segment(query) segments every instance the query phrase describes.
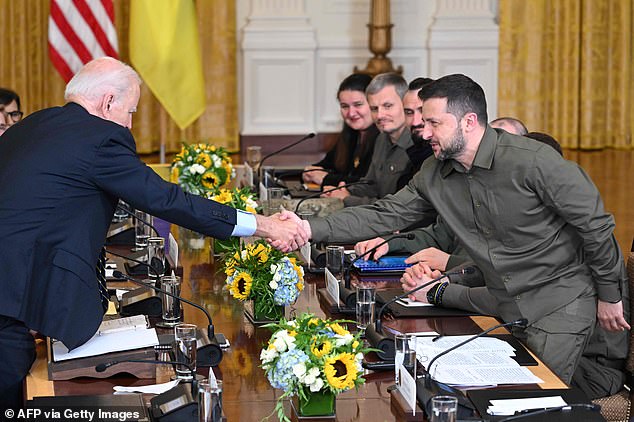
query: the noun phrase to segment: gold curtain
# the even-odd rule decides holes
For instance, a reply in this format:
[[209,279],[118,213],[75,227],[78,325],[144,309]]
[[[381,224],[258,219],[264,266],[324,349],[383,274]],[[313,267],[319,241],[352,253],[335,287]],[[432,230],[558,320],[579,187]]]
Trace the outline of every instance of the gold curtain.
[[[184,130],[179,129],[144,84],[138,109],[134,117],[132,131],[136,139],[138,152],[146,153],[159,151],[161,140],[165,141],[167,151],[179,151],[181,142],[205,142],[225,147],[233,151],[239,148],[238,134],[235,19],[236,15],[235,2],[222,0],[197,0],[197,6],[207,102],[206,110],[196,122]],[[21,97],[23,110],[28,113],[47,107],[63,104],[64,82],[49,61],[47,41],[49,1],[39,0],[24,0],[20,1],[0,0],[0,22],[3,44],[0,48],[0,86],[15,90]],[[128,34],[129,30],[129,0],[115,0],[115,12],[120,56],[123,61],[129,62]]]
[[565,148],[598,149],[606,147],[629,149],[633,147],[632,133],[634,118],[634,55],[632,51],[634,24],[634,0],[610,0],[606,1],[586,0],[500,0],[499,98],[498,115],[516,117],[525,122],[529,130],[542,131],[553,135]]

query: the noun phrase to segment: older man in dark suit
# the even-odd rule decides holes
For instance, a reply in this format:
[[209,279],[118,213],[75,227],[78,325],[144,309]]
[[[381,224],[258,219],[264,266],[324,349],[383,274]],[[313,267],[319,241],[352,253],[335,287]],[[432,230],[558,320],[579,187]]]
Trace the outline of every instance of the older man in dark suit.
[[33,359],[34,345],[29,329],[60,340],[71,349],[83,344],[94,334],[102,319],[104,294],[96,279],[95,268],[119,197],[134,207],[182,226],[218,238],[255,235],[275,239],[285,239],[296,245],[306,240],[306,233],[296,225],[278,221],[276,217],[255,216],[184,192],[177,186],[164,181],[138,159],[130,128],[140,95],[140,78],[129,66],[110,58],[101,58],[88,63],[68,84],[65,95],[68,104],[36,112],[6,131],[0,146],[0,292],[0,409],[19,406],[22,379],[27,374]]

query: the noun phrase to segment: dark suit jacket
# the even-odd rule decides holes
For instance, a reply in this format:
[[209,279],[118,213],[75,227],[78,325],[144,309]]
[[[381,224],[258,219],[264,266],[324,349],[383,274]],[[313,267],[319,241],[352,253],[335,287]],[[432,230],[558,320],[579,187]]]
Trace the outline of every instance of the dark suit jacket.
[[217,238],[228,238],[237,220],[235,209],[183,192],[178,186],[164,181],[137,158],[134,139],[127,128],[91,115],[81,106],[71,103],[62,107],[46,109],[29,116],[6,132],[0,139],[0,314],[22,321],[30,328],[60,340],[71,349],[81,345],[93,335],[101,322],[103,313],[95,272],[96,263],[119,197],[136,208],[169,221]]

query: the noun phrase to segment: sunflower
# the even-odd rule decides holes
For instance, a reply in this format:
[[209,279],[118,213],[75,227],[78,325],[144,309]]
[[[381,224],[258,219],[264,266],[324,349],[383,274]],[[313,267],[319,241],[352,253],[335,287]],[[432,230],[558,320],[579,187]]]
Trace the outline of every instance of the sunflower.
[[340,324],[336,323],[331,323],[329,326],[332,331],[336,334],[343,336],[349,334],[349,331],[342,327]]
[[235,271],[235,267],[236,263],[233,259],[229,258],[230,259],[227,259],[225,264],[226,266],[224,271],[227,276],[229,276],[233,275]]
[[218,181],[218,178],[216,174],[212,172],[207,172],[202,175],[201,182],[203,186],[209,189],[210,189],[217,185]]
[[320,358],[327,355],[331,352],[333,347],[332,343],[328,340],[321,341],[318,343],[314,339],[311,346],[311,350],[312,354],[318,358]]
[[327,358],[326,357],[324,365],[324,372],[328,383],[334,390],[346,390],[354,387],[354,383],[358,375],[358,371],[354,354],[348,353],[342,353],[336,356]]
[[241,300],[245,300],[248,298],[251,291],[252,283],[252,277],[248,272],[241,271],[236,274],[232,283],[230,290],[234,298]]
[[212,163],[211,157],[206,153],[202,153],[197,157],[196,162],[202,165],[206,168],[210,167]]

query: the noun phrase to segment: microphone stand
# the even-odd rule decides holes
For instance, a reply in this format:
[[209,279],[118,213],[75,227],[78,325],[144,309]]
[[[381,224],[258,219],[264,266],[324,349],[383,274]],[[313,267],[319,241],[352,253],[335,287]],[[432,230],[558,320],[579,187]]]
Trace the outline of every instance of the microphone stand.
[[261,173],[262,167],[264,162],[271,157],[289,149],[303,142],[316,136],[315,133],[310,133],[297,141],[275,151],[263,157],[258,166],[257,170],[258,176],[261,182],[263,180]]
[[[188,304],[201,311],[206,315],[208,322],[207,332],[206,332],[208,343],[203,339],[203,345],[197,348],[201,357],[200,362],[205,358],[208,362],[208,366],[216,366],[222,361],[223,353],[218,341],[215,335],[213,322],[210,314],[204,307],[189,300],[160,288],[143,283],[144,282],[124,274],[119,271],[114,271],[113,275],[118,278],[125,279],[142,286],[150,288],[157,292],[161,293]],[[220,334],[217,335],[224,337]]]
[[471,267],[467,267],[459,271],[454,271],[448,272],[400,295],[398,295],[388,301],[380,308],[374,325],[369,325],[366,329],[366,338],[372,347],[379,349],[378,355],[381,360],[390,360],[394,359],[395,353],[395,346],[393,336],[387,336],[383,334],[381,318],[385,310],[389,305],[439,281],[444,278],[453,275],[470,273],[475,270]]

